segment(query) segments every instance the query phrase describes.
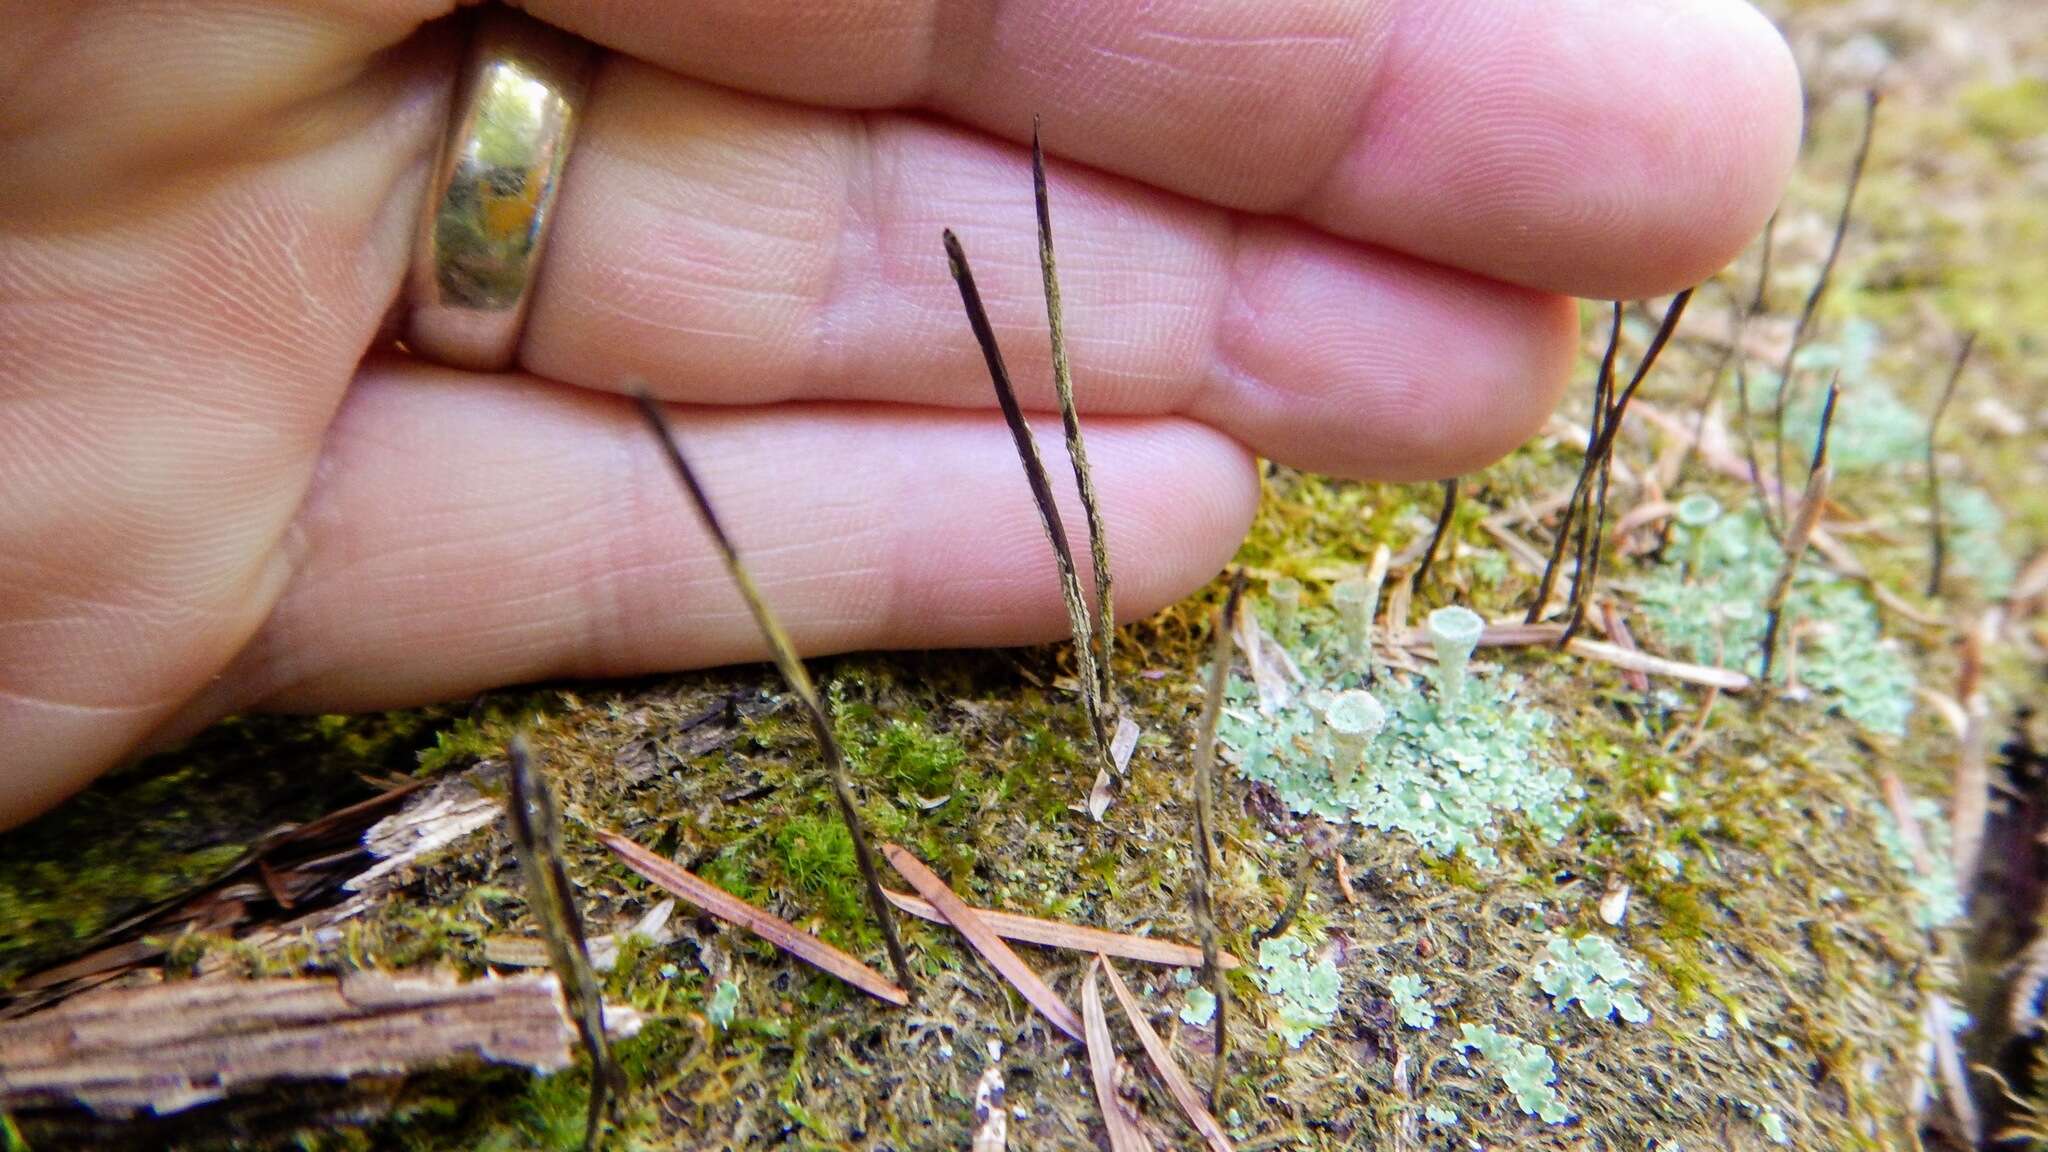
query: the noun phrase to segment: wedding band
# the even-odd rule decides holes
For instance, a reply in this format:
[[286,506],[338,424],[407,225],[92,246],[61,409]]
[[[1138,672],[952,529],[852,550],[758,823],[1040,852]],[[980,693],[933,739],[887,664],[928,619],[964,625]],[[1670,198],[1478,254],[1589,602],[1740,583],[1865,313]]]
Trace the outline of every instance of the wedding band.
[[475,370],[501,370],[513,365],[559,187],[585,94],[593,55],[592,45],[513,10],[492,6],[479,14],[415,244],[409,275],[409,312],[402,340],[415,354],[447,365]]

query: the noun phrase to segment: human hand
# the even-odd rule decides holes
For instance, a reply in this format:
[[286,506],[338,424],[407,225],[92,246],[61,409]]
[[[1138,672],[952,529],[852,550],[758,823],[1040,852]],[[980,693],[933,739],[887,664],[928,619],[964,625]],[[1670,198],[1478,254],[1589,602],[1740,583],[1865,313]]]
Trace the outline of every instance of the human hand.
[[1027,171],[1031,114],[1044,113],[1070,350],[1125,608],[1148,614],[1212,577],[1240,542],[1258,496],[1253,454],[1350,476],[1417,479],[1477,468],[1532,433],[1555,404],[1574,354],[1574,295],[1639,298],[1699,281],[1737,252],[1773,207],[1794,155],[1801,107],[1790,54],[1767,23],[1739,0],[1193,0],[1164,6],[1097,0],[970,3],[528,0],[528,10],[610,49],[595,73],[514,374],[473,374],[383,353],[461,47],[448,0],[197,0],[185,6],[13,2],[0,17],[0,670],[0,828],[29,817],[140,749],[238,709],[349,711],[460,697],[500,683],[693,667],[762,656],[758,635],[619,385],[637,375],[665,399],[757,577],[803,652],[1041,641],[1065,629],[1040,530],[938,245],[942,225],[962,233],[1028,407],[1052,406]]

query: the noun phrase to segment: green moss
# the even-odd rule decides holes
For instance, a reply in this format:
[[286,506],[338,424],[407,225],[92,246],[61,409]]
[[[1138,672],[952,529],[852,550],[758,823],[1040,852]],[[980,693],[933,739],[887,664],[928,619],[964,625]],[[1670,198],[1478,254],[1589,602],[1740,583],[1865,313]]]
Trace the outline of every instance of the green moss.
[[2048,77],[2024,76],[2008,84],[2000,85],[1979,84],[1962,92],[1960,103],[1970,129],[2002,146],[2015,147],[2048,137]]

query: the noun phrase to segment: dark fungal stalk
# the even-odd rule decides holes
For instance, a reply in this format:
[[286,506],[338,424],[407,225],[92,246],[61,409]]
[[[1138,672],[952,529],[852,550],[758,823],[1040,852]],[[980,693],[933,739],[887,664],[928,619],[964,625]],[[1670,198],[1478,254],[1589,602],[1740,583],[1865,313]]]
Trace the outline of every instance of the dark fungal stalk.
[[767,604],[724,529],[660,406],[643,390],[635,394],[641,410],[698,515],[713,538],[728,571],[770,648],[776,665],[802,706],[825,760],[840,815],[848,830],[865,885],[868,904],[879,926],[899,985],[914,997],[916,983],[896,931],[893,910],[883,891],[876,855],[859,810],[829,714],[794,646]]
[[1415,584],[1419,588],[1429,572],[1439,549],[1448,532],[1457,508],[1460,494],[1460,478],[1452,477],[1442,482],[1443,494],[1442,501],[1433,531],[1415,574]]
[[1839,395],[1839,376],[1829,385],[1805,488],[1800,504],[1783,540],[1783,562],[1766,601],[1766,625],[1761,644],[1760,682],[1767,682],[1773,667],[1785,604],[1803,556],[1824,511],[1832,469],[1827,459],[1827,447]]
[[1930,565],[1927,594],[1931,598],[1941,595],[1946,557],[1946,531],[1936,454],[1938,433],[1941,422],[1953,398],[1976,341],[1977,334],[1973,331],[1965,334],[1941,394],[1930,416],[1926,444],[1927,498],[1930,515]]
[[559,817],[552,791],[542,772],[536,768],[524,736],[514,736],[508,751],[508,816],[531,911],[542,933],[551,965],[561,983],[563,996],[592,1066],[584,1145],[587,1152],[597,1146],[610,1098],[624,1087],[622,1071],[613,1059],[604,1027],[601,986],[594,973],[572,887],[562,860]]
[[1580,474],[1565,505],[1559,514],[1559,524],[1533,600],[1524,622],[1532,624],[1539,621],[1554,589],[1559,568],[1573,529],[1588,478],[1596,463],[1598,445],[1604,426],[1619,348],[1621,321],[1621,304],[1615,301],[1609,338],[1595,379],[1593,402]]
[[1797,357],[1809,332],[1818,307],[1828,288],[1851,222],[1853,205],[1862,180],[1871,147],[1880,95],[1875,88],[1865,92],[1865,118],[1828,251],[1798,316],[1779,370],[1779,391],[1773,414],[1775,473],[1779,488],[1780,512],[1788,523],[1792,517],[1792,510],[1784,505],[1789,496],[1784,429],[1785,417],[1793,397],[1793,373]]
[[1033,148],[1033,178],[1040,262],[1048,316],[1053,376],[1061,412],[1065,440],[1087,523],[1096,596],[1093,623],[1094,657],[1099,678],[1099,702],[1106,711],[1103,723],[1105,731],[1117,706],[1112,663],[1115,643],[1113,588],[1105,525],[1087,458],[1074,397],[1070,367],[1064,339],[1062,307],[1053,242],[1043,147],[1034,117]]
[[973,333],[983,353],[999,405],[1012,437],[1043,526],[1053,549],[1059,582],[1069,617],[1083,703],[1102,763],[1113,768],[1088,602],[1082,590],[1071,549],[1035,439],[1018,402],[989,319],[958,237],[949,229],[943,232],[943,242]]
[[1213,627],[1210,667],[1194,754],[1195,794],[1196,881],[1192,903],[1204,955],[1204,974],[1215,1001],[1215,1052],[1209,1088],[1210,1111],[1219,1112],[1228,1052],[1227,1029],[1229,993],[1220,957],[1221,952],[1213,899],[1214,876],[1219,864],[1215,839],[1215,777],[1217,730],[1234,653],[1234,633],[1246,580],[1243,570],[1234,573],[1226,599]]
[[1754,427],[1754,412],[1751,404],[1746,367],[1738,356],[1735,368],[1736,391],[1744,452],[1752,492],[1756,500],[1761,520],[1774,538],[1782,538],[1783,534],[1778,525],[1773,504],[1763,478]]

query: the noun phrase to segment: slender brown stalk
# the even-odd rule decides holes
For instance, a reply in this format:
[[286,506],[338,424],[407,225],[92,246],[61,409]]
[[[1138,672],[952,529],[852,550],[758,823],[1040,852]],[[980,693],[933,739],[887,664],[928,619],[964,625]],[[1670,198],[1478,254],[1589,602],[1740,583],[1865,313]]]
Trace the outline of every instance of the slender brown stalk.
[[1827,445],[1839,396],[1839,378],[1831,382],[1824,406],[1807,482],[1797,513],[1783,541],[1784,558],[1765,605],[1767,617],[1761,650],[1759,681],[1768,682],[1774,661],[1784,608],[1801,560],[1823,513],[1832,470],[1827,458]]
[[1738,359],[1735,370],[1735,381],[1745,460],[1752,491],[1757,502],[1761,520],[1774,538],[1783,538],[1762,473],[1754,429],[1753,411],[1750,402],[1746,366]]
[[623,1087],[623,1074],[612,1057],[604,1025],[602,992],[590,960],[585,934],[561,853],[559,816],[551,789],[533,761],[524,736],[514,736],[508,750],[509,818],[532,912],[546,944],[551,966],[560,980],[565,1000],[592,1066],[584,1145],[586,1151],[597,1146],[611,1093]]
[[1227,598],[1215,624],[1211,650],[1211,662],[1194,755],[1196,802],[1196,885],[1192,904],[1204,952],[1204,972],[1215,1000],[1216,1048],[1209,1089],[1210,1110],[1219,1111],[1228,1050],[1227,1036],[1228,994],[1213,903],[1214,877],[1219,864],[1214,836],[1215,824],[1214,772],[1216,757],[1216,734],[1234,652],[1233,638],[1246,580],[1242,569],[1233,576]]
[[1117,708],[1112,662],[1115,642],[1113,587],[1105,525],[1083,442],[1064,337],[1062,307],[1053,242],[1044,158],[1038,123],[1034,117],[1033,148],[1033,178],[1041,269],[1048,315],[1054,382],[1061,410],[1064,435],[1087,524],[1096,595],[1093,628],[1100,700],[1106,712],[1105,727]]
[[730,576],[767,641],[775,663],[805,713],[825,760],[839,813],[850,834],[865,884],[870,909],[878,924],[899,985],[913,997],[917,987],[896,930],[893,911],[884,894],[875,853],[859,810],[830,717],[794,646],[763,597],[723,527],[661,408],[644,390],[637,393],[639,406],[703,524],[714,540]]
[[1460,478],[1452,477],[1442,482],[1443,496],[1438,516],[1431,537],[1416,570],[1415,580],[1419,588],[1429,572],[1440,545],[1446,536],[1455,514],[1460,496]]
[[943,231],[943,244],[972,330],[984,356],[1000,409],[1010,430],[1046,535],[1052,546],[1060,585],[1069,617],[1083,702],[1102,763],[1114,767],[1102,695],[1088,602],[1082,591],[1073,555],[1035,439],[1019,405],[989,319],[963,249],[956,235],[950,229]]
[[1745,315],[1761,315],[1766,311],[1768,292],[1772,270],[1775,232],[1778,220],[1779,210],[1775,208],[1767,220],[1762,233],[1757,278],[1753,295]]
[[1820,269],[1798,316],[1780,368],[1778,396],[1773,415],[1774,450],[1782,516],[1789,522],[1791,510],[1782,506],[1789,494],[1786,472],[1784,426],[1785,416],[1793,397],[1793,374],[1796,358],[1808,334],[1819,305],[1827,290],[1840,255],[1851,220],[1854,201],[1862,180],[1871,147],[1880,95],[1874,88],[1865,92],[1865,116],[1861,135],[1848,178],[1830,245]]
[[1965,334],[1943,389],[1929,420],[1926,451],[1927,481],[1927,496],[1930,514],[1930,571],[1926,594],[1931,598],[1940,596],[1946,558],[1945,514],[1942,504],[1936,454],[1939,427],[1957,389],[1960,379],[1974,348],[1977,334],[1973,331]]

